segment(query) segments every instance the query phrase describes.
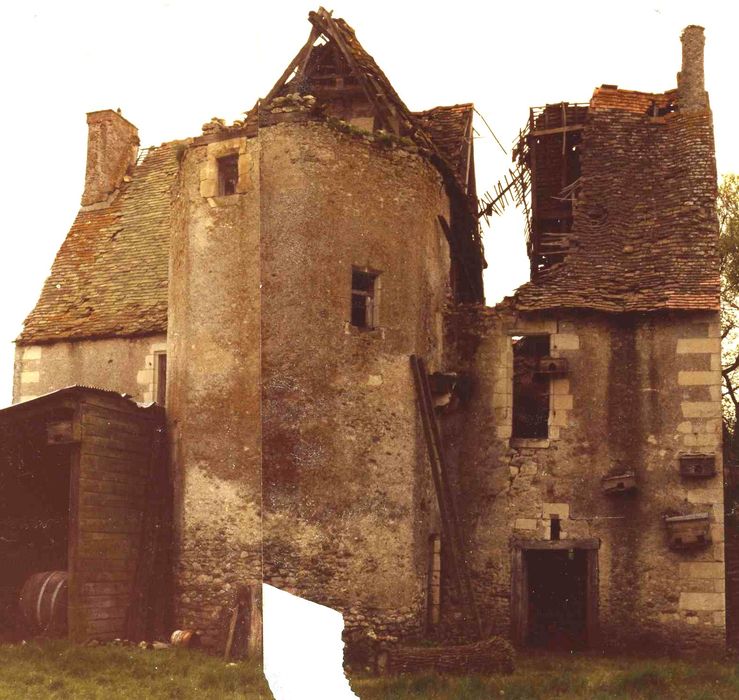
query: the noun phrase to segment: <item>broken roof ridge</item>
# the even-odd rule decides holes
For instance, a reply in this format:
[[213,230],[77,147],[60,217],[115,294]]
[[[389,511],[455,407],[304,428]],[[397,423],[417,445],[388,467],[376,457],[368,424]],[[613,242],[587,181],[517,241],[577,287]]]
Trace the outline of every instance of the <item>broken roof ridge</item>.
[[474,109],[474,102],[465,102],[451,105],[439,105],[429,108],[412,112],[415,116],[421,116],[433,111],[445,109],[445,110],[458,109]]

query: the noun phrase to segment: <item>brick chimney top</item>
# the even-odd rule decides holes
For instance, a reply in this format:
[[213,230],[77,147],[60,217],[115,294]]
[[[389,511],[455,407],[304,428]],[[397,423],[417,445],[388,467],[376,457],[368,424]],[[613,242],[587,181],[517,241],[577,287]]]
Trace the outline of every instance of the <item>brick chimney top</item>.
[[87,113],[88,135],[87,162],[84,192],[82,198],[82,205],[87,206],[104,202],[120,185],[126,172],[135,164],[139,142],[137,128],[122,116],[119,111],[109,109]]
[[681,34],[682,50],[682,67],[677,76],[678,90],[678,106],[681,111],[700,111],[709,109],[708,96],[705,90],[704,77],[704,48],[705,40],[703,27],[696,25],[688,25]]

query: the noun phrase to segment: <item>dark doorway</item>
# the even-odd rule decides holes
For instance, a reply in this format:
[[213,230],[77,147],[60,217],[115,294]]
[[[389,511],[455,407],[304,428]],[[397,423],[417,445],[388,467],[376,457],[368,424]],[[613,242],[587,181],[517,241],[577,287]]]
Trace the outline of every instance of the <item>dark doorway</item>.
[[587,587],[588,559],[586,550],[576,549],[530,550],[525,552],[528,586],[528,626],[525,643],[530,646],[562,651],[584,649],[587,645]]

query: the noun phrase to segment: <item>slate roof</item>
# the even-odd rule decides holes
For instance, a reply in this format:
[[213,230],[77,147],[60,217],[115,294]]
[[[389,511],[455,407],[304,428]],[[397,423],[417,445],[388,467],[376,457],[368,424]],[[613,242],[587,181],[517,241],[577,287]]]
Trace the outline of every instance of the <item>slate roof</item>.
[[57,255],[36,306],[27,318],[17,342],[21,344],[52,342],[56,340],[151,334],[167,331],[167,299],[170,222],[170,189],[178,168],[177,151],[181,142],[171,142],[149,150],[142,162],[135,167],[128,182],[123,183],[114,201],[104,208],[79,212]]

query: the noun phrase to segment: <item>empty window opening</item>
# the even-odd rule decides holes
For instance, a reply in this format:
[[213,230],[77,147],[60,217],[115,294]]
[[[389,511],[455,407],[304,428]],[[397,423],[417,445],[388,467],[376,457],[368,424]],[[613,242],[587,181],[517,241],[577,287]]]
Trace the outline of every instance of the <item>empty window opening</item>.
[[526,633],[526,643],[531,646],[560,651],[571,651],[587,647],[587,552],[579,549],[553,551],[531,550],[525,552],[528,586],[528,623]]
[[552,515],[550,519],[550,540],[560,540],[561,534],[561,523],[558,515]]
[[235,195],[238,181],[238,154],[231,154],[217,159],[218,177],[218,192],[220,196]]
[[372,329],[378,325],[377,283],[379,273],[355,268],[352,271],[351,310],[351,324],[357,328]]
[[432,534],[429,539],[429,571],[428,594],[428,623],[429,631],[436,629],[440,623],[441,609],[441,539],[439,534]]
[[167,367],[167,358],[166,353],[162,352],[154,354],[155,366],[155,376],[154,399],[158,405],[164,406],[166,397]]
[[548,356],[550,345],[549,336],[540,335],[514,336],[512,340],[513,344],[513,404],[512,437],[523,438],[544,439],[548,437],[548,423],[550,408],[549,394],[550,390],[550,382],[548,377],[538,372],[540,359]]

